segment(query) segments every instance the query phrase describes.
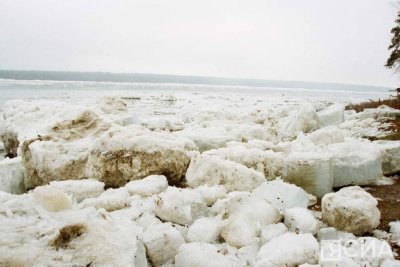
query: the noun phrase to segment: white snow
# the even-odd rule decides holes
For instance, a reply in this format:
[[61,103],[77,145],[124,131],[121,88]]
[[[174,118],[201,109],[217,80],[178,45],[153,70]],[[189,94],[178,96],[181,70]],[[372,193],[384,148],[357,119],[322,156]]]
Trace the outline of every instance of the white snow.
[[[262,90],[231,88],[229,93],[214,85],[205,90],[186,90],[186,86],[141,84],[141,89],[99,93],[100,98],[89,95],[78,101],[17,100],[3,104],[0,111],[0,141],[9,157],[18,154],[17,158],[0,160],[0,266],[161,266],[165,267],[202,266],[335,266],[397,266],[387,242],[400,242],[399,222],[390,223],[391,233],[374,230],[378,225],[380,216],[376,199],[359,187],[348,187],[331,194],[332,187],[376,183],[385,174],[398,172],[399,158],[399,142],[380,141],[372,142],[359,137],[368,136],[377,137],[385,134],[386,118],[400,116],[400,112],[384,106],[359,113],[344,110],[345,102],[357,100],[324,91],[324,100],[312,92],[291,91],[285,96],[272,90]],[[325,262],[320,253],[326,242],[341,242],[344,251],[354,253],[334,263]],[[359,256],[363,245],[382,247],[388,254]],[[316,196],[322,197],[322,212],[310,211],[309,206],[316,203]],[[372,232],[374,237],[355,237]],[[171,91],[160,92],[159,87]]]

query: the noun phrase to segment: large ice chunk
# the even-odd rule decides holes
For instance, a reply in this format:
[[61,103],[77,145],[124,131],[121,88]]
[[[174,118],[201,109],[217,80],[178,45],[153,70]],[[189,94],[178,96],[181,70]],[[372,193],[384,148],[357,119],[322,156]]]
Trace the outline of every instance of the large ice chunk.
[[307,133],[312,131],[320,127],[320,121],[314,106],[311,104],[303,104],[300,108],[294,109],[290,112],[289,116],[283,118],[278,122],[277,129],[281,136],[286,137],[294,137],[297,133],[302,132]]
[[21,157],[11,159],[7,158],[0,161],[0,191],[2,191],[13,194],[21,194],[25,192],[25,187],[24,183],[25,175],[25,170],[21,162]]
[[137,194],[143,196],[148,196],[160,193],[167,189],[168,185],[168,182],[165,176],[161,175],[151,175],[149,176],[144,178],[140,180],[132,181],[126,184],[125,186],[130,194]]
[[208,211],[208,208],[205,201],[200,193],[192,189],[181,189],[174,187],[168,187],[167,190],[159,194],[155,209],[155,214],[163,220],[183,225],[187,225],[192,223],[196,219],[207,215]]
[[258,237],[262,226],[264,226],[278,222],[281,218],[279,211],[267,201],[257,197],[246,195],[238,195],[238,196],[230,199],[226,204],[222,217],[227,218],[223,223],[221,235],[228,244],[238,248],[249,245]]
[[175,183],[181,179],[184,175],[190,160],[187,152],[196,148],[193,142],[184,138],[179,138],[168,133],[164,132],[157,133],[135,126],[131,126],[124,128],[115,128],[105,133],[97,139],[91,149],[88,161],[87,176],[92,177],[104,182],[108,186],[122,186],[132,180],[137,180],[153,174],[165,175],[170,183]]
[[381,165],[381,157],[379,149],[375,144],[368,142],[364,142],[352,139],[350,139],[345,141],[347,142],[333,144],[328,146],[328,150],[332,155],[333,177],[333,187],[339,187],[349,185],[366,185],[371,183],[382,176]]
[[358,186],[353,186],[344,188],[335,193],[329,193],[322,198],[322,218],[327,224],[340,230],[350,232],[356,234],[361,234],[369,232],[376,228],[379,224],[380,218],[380,212],[377,207],[378,202],[374,197]]
[[336,143],[340,143],[345,141],[345,138],[350,136],[350,134],[343,130],[339,129],[336,127],[331,126],[329,127],[325,127],[317,130],[313,132],[306,136],[315,144],[318,145],[323,146]]
[[277,177],[281,176],[281,171],[283,164],[283,157],[281,153],[277,153],[272,151],[263,151],[259,149],[253,148],[248,149],[243,145],[238,145],[225,148],[221,148],[217,150],[209,150],[203,154],[217,157],[221,159],[228,160],[238,163],[242,164],[248,167],[263,173],[265,177],[269,180],[273,180]]
[[85,169],[88,155],[87,148],[79,142],[65,142],[43,141],[37,141],[30,143],[25,142],[23,148],[23,162],[27,172],[25,182],[26,188],[33,188],[33,187],[47,184],[51,181],[56,180],[68,180],[85,179]]
[[185,242],[179,231],[170,224],[166,223],[162,223],[160,224],[152,225],[144,232],[143,237],[143,241],[146,248],[147,254],[151,262],[155,267],[163,265],[165,263],[171,262],[177,253],[180,246],[185,243]]
[[261,228],[261,243],[264,244],[268,242],[274,238],[279,236],[287,232],[288,232],[288,228],[282,223],[278,223],[276,224],[270,224],[266,226]]
[[318,221],[314,218],[313,214],[307,209],[303,208],[296,207],[294,208],[288,209],[285,211],[284,222],[290,231],[298,233],[308,233],[315,234],[317,230],[318,225]]
[[296,153],[292,153],[286,158],[284,167],[282,171],[282,176],[283,180],[301,187],[307,192],[316,196],[321,197],[327,193],[331,192],[333,188],[333,177],[331,159],[331,154],[325,154],[309,152],[298,152]]
[[70,209],[72,204],[69,196],[63,192],[59,190],[48,185],[47,186],[43,186],[35,188],[33,192],[34,199],[42,206],[47,210],[53,212],[61,211],[66,209]]
[[179,136],[191,139],[195,143],[198,148],[200,152],[206,151],[212,149],[217,149],[223,147],[225,147],[227,142],[234,141],[241,141],[241,139],[228,132],[225,128],[221,126],[217,126],[201,127],[196,125],[191,127],[186,127],[183,131],[179,132]]
[[258,260],[255,266],[259,267],[282,266],[298,266],[305,263],[314,264],[318,263],[319,253],[319,242],[310,234],[302,234],[286,233],[273,239],[269,242],[263,245],[260,249],[257,256]]
[[197,267],[213,267],[230,266],[235,267],[240,265],[236,263],[236,259],[234,257],[220,253],[218,247],[212,244],[206,243],[201,243],[195,242],[193,243],[183,244],[180,248],[178,253],[175,258],[175,267],[186,267],[190,266]]
[[108,211],[112,211],[122,209],[128,205],[128,201],[129,195],[128,190],[124,187],[115,189],[111,188],[103,192],[100,196],[93,198],[86,198],[80,203],[80,207],[84,208],[87,207],[93,207],[97,209],[104,209]]
[[379,148],[381,152],[382,168],[383,174],[388,175],[394,174],[398,172],[400,172],[400,141],[377,141],[376,144],[378,144]]
[[318,116],[321,124],[321,127],[331,126],[332,125],[336,126],[340,124],[344,121],[344,114],[345,106],[342,104],[334,104],[323,110],[318,112]]
[[266,200],[283,212],[286,209],[297,207],[307,208],[310,203],[310,196],[301,188],[295,185],[284,182],[280,180],[268,182],[264,183],[253,191],[253,195]]
[[85,179],[83,180],[74,180],[58,181],[54,181],[50,182],[50,186],[73,196],[78,203],[87,198],[96,198],[104,192],[104,183],[98,181],[93,179]]
[[228,191],[250,191],[262,183],[265,179],[264,175],[257,171],[250,169],[243,165],[230,161],[221,159],[213,156],[201,155],[196,155],[191,161],[187,171],[186,176],[189,186],[194,187],[205,185],[224,185]]
[[205,186],[200,186],[196,188],[195,187],[195,191],[199,192],[208,206],[212,206],[218,199],[222,199],[223,198],[227,195],[227,191],[225,187],[222,185],[213,186],[203,185]]
[[88,155],[88,148],[94,138],[111,126],[90,110],[86,110],[72,119],[59,122],[52,126],[52,127],[46,136],[41,136],[24,142],[22,148],[22,159],[27,172],[25,183],[26,187],[29,188],[46,184],[54,180],[77,180],[86,178],[85,171]]
[[204,217],[198,219],[189,227],[187,235],[188,241],[193,242],[203,242],[212,243],[216,241],[220,233],[221,228],[221,224],[222,222],[220,217]]

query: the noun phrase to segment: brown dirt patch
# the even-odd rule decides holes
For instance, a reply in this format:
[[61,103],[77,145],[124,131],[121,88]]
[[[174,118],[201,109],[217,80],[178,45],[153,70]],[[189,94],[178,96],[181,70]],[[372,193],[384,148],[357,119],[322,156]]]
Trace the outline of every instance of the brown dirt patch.
[[58,250],[60,248],[67,248],[70,242],[75,238],[80,236],[84,233],[86,232],[86,226],[82,224],[71,224],[73,225],[69,225],[62,227],[59,231],[59,235],[52,241],[50,245],[54,247]]

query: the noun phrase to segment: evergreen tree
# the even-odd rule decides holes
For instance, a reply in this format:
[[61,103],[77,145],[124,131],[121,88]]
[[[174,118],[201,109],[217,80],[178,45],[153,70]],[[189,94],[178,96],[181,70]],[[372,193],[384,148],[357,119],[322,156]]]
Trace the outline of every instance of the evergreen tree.
[[390,46],[388,48],[391,53],[385,65],[387,68],[391,69],[395,67],[397,71],[398,70],[400,66],[400,10],[397,14],[397,19],[395,20],[396,24],[396,26],[392,28],[391,32],[393,35]]

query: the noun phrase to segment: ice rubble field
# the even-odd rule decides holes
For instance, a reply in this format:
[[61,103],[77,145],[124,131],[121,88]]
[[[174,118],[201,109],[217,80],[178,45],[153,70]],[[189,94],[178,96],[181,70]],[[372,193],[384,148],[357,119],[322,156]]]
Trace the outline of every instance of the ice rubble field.
[[[391,253],[367,253],[344,253],[342,258],[330,261],[321,256],[321,250],[330,251],[323,241],[340,239],[346,252],[361,251],[360,243],[391,251],[388,240],[400,243],[400,222],[392,222],[390,233],[375,230],[379,224],[380,216],[376,199],[358,185],[373,184],[382,177],[400,171],[400,142],[380,141],[372,142],[360,137],[385,135],[385,118],[400,116],[400,112],[384,106],[359,113],[344,110],[344,104],[322,101],[277,101],[254,95],[211,93],[182,93],[171,94],[149,92],[122,98],[116,96],[93,98],[72,103],[55,100],[10,100],[3,105],[0,118],[0,133],[4,153],[16,157],[0,160],[0,266],[191,266],[400,266]],[[321,198],[322,213],[308,208],[316,203],[317,197]],[[340,190],[333,194],[333,187],[344,187]]]

